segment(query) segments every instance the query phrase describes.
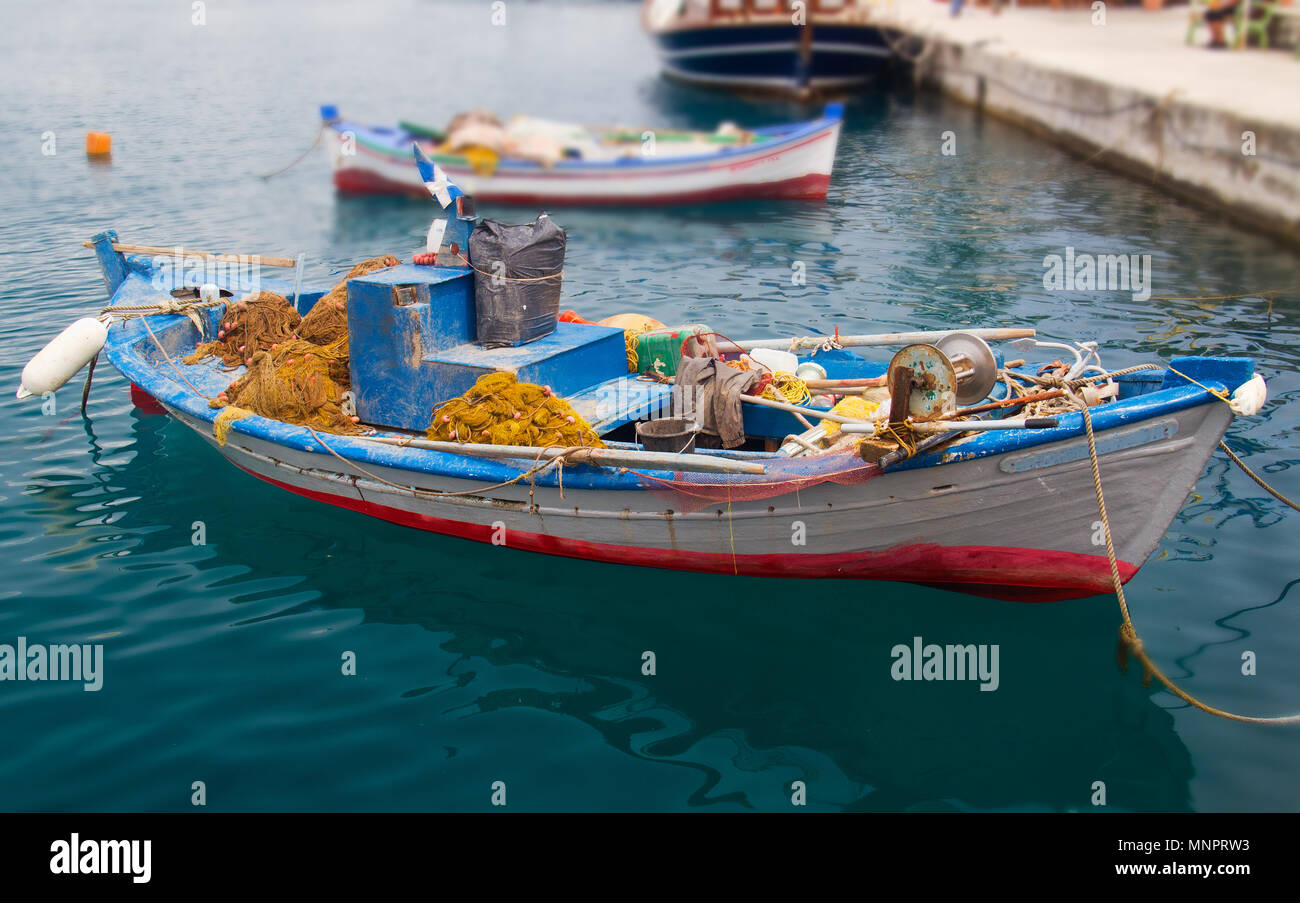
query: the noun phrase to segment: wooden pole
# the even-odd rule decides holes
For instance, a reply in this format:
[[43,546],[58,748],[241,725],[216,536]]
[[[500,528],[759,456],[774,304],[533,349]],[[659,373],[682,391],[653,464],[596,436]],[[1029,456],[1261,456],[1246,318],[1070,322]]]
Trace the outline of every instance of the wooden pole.
[[850,396],[864,396],[874,391],[875,387],[847,387],[827,389],[821,389],[814,387],[809,387],[811,392],[815,395]]
[[[856,347],[902,345],[923,343],[930,344],[956,333],[971,335],[990,341],[1036,337],[1036,330],[1027,328],[984,328],[873,334],[850,336],[840,336],[835,340],[843,347]],[[719,350],[731,353],[762,348],[793,351],[819,349],[834,336],[808,336],[789,339],[758,339],[717,342]]]
[[[906,426],[919,435],[952,432],[1008,430],[1017,429],[1037,429],[1054,428],[1059,425],[1057,417],[1039,417],[996,420],[980,420],[976,419],[965,421],[943,420],[906,422]],[[859,422],[842,426],[843,433],[875,435],[875,425],[870,422]]]
[[834,390],[850,388],[861,388],[882,387],[887,384],[887,376],[870,378],[832,379],[812,379],[804,380],[805,385],[810,389],[827,389]]
[[1006,399],[970,407],[958,409],[957,414],[964,415],[984,412],[1004,407],[1008,407],[1048,400],[1066,395],[1063,390],[1054,389],[1048,391]]
[[987,431],[1021,429],[1041,429],[1054,428],[1060,425],[1056,417],[1039,417],[996,420],[948,421],[935,421],[915,422],[909,425],[917,434],[928,434],[952,431]]
[[[253,262],[272,267],[295,268],[298,262],[290,258],[274,257],[257,254],[229,254],[179,248],[166,248],[141,245],[113,243],[113,250],[120,253],[175,257],[179,255],[183,257],[192,256],[219,261],[240,263]],[[93,242],[85,241],[83,247],[94,248]]]
[[856,424],[865,422],[860,418],[848,417],[825,411],[804,407],[760,397],[741,395],[740,397],[743,402],[789,412],[793,414],[820,419],[824,419],[843,424]]
[[[566,456],[566,463],[635,468],[669,469],[677,471],[760,475],[766,473],[764,465],[750,461],[743,461],[700,454],[686,454],[638,451],[632,449],[588,448]],[[454,454],[490,458],[504,458],[546,461],[565,455],[571,449],[557,448],[543,449],[525,446],[513,446],[373,436],[357,438],[392,446],[417,448]]]

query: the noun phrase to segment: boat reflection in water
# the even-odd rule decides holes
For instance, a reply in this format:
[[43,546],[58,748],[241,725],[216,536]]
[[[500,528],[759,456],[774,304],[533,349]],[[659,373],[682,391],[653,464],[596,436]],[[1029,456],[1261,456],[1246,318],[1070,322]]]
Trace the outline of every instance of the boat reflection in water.
[[[136,414],[110,460],[98,460],[76,479],[30,478],[26,487],[52,534],[81,535],[102,553],[95,568],[117,571],[191,628],[159,642],[157,604],[117,611],[95,630],[121,629],[115,675],[153,704],[188,686],[190,722],[183,739],[215,771],[256,759],[225,791],[230,808],[481,810],[478,771],[502,769],[530,791],[510,803],[524,808],[751,809],[789,811],[791,780],[806,782],[810,810],[1091,810],[1094,780],[1107,783],[1107,810],[1190,810],[1192,761],[1155,689],[1114,668],[1115,607],[1104,599],[1036,608],[992,604],[954,593],[898,584],[825,581],[809,590],[757,578],[686,574],[566,560],[462,541],[430,542],[418,533],[279,492],[232,470],[212,469],[204,442],[178,421]],[[998,644],[1001,676],[997,692],[981,692],[975,681],[895,681],[891,648],[919,636],[927,643]],[[133,759],[166,786],[192,777],[193,762],[170,748],[171,724],[143,705],[111,716],[138,727],[140,747],[110,763],[100,780],[111,781]],[[202,679],[157,663],[180,656],[241,670],[265,684],[251,699],[244,683]],[[603,763],[586,774],[588,793],[574,797],[572,782],[553,782],[555,760],[544,752],[560,736],[563,754]],[[367,682],[343,694],[320,683],[342,649],[358,650]],[[251,709],[286,730],[248,732],[238,744],[222,743]],[[87,525],[96,490],[111,485],[116,522]],[[379,745],[395,764],[379,782],[372,769],[355,767]],[[212,546],[191,545],[193,512],[202,512]],[[125,381],[106,378],[96,394],[125,401]],[[57,713],[81,693],[41,701]],[[645,650],[656,653],[656,674],[641,674]],[[127,673],[128,652],[149,664]]]

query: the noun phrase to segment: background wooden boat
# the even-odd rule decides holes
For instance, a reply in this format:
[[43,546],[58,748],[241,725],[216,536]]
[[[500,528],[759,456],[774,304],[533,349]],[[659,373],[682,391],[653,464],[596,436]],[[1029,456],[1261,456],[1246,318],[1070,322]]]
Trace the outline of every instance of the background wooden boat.
[[[336,188],[344,192],[427,195],[425,188],[410,163],[412,142],[418,143],[457,184],[479,200],[534,205],[581,204],[659,205],[757,199],[825,199],[842,121],[842,105],[830,104],[820,119],[751,130],[757,140],[747,143],[676,141],[672,137],[690,133],[656,132],[653,155],[643,153],[642,132],[629,133],[627,145],[603,159],[563,159],[548,166],[530,160],[502,157],[490,172],[475,168],[466,155],[439,153],[435,141],[408,126],[367,125],[339,118],[333,107],[322,107]],[[601,131],[579,126],[597,137]]]
[[[886,470],[825,455],[783,460],[764,453],[718,452],[718,457],[763,462],[767,474],[722,476],[579,465],[505,486],[536,463],[529,459],[497,460],[379,444],[362,437],[329,435],[256,416],[234,421],[224,445],[213,436],[214,410],[203,395],[215,395],[232,377],[210,362],[189,366],[173,363],[197,340],[197,326],[184,316],[156,316],[113,324],[104,353],[123,374],[240,469],[285,490],[411,527],[486,543],[501,535],[514,548],[577,558],[687,570],[788,577],[850,577],[912,581],[1031,602],[1106,592],[1110,584],[1107,558],[1097,539],[1094,489],[1080,414],[1064,415],[1056,429],[980,434]],[[1251,379],[1253,361],[1233,358],[1183,358],[1174,365],[1201,385],[1168,371],[1146,371],[1121,377],[1121,400],[1095,409],[1093,415],[1121,576],[1128,580],[1150,555],[1193,487],[1234,414],[1202,386],[1228,392]],[[158,274],[147,258],[116,259],[110,232],[96,238],[115,306],[156,302],[172,286],[155,284]],[[884,367],[842,350],[817,353],[817,359],[833,377],[879,376]],[[589,388],[571,395],[579,407],[627,374],[588,374]],[[793,421],[747,421],[747,432],[780,437]],[[639,415],[626,407],[601,424],[602,431]],[[321,291],[303,291],[297,298],[302,309],[315,302]],[[263,287],[291,295],[293,287],[267,282]],[[214,327],[221,307],[206,313]],[[380,436],[410,435],[380,429]]]
[[657,44],[667,76],[697,84],[799,95],[857,87],[888,69],[894,56],[886,35],[872,23],[868,3],[855,0],[805,0],[801,19],[788,0],[644,0],[643,23]]

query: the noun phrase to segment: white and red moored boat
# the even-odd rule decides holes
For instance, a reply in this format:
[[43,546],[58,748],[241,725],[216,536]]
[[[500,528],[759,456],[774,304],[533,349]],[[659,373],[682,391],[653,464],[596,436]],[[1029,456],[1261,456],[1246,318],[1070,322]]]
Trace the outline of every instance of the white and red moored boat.
[[565,204],[657,205],[759,199],[824,199],[827,193],[843,116],[841,104],[830,104],[819,119],[749,130],[725,123],[713,132],[586,126],[518,116],[507,122],[478,120],[437,130],[406,122],[390,126],[368,125],[340,118],[334,106],[321,107],[337,188],[342,192],[428,195],[411,162],[411,144],[418,144],[446,174],[471,195],[482,201],[550,206]]

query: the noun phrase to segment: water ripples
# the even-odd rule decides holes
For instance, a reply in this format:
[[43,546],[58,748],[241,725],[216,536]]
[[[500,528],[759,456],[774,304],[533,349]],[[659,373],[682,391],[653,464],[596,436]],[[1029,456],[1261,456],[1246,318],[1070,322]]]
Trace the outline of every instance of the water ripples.
[[[103,642],[107,659],[103,691],[51,683],[0,684],[0,730],[21,740],[0,751],[0,809],[189,809],[190,782],[207,781],[211,809],[487,809],[491,781],[507,780],[512,809],[786,809],[791,780],[806,780],[812,809],[1083,809],[1092,780],[1107,780],[1115,809],[1295,809],[1295,737],[1216,723],[1113,671],[1115,605],[1105,598],[1034,608],[891,584],[733,579],[581,564],[420,534],[285,494],[235,471],[180,425],[133,411],[123,378],[101,366],[85,422],[74,385],[59,392],[57,413],[0,396],[0,544],[9,578],[0,583],[0,642]],[[11,387],[25,362],[58,328],[104,304],[103,282],[81,241],[109,226],[130,242],[308,256],[309,277],[328,282],[357,258],[418,247],[434,210],[427,202],[334,196],[322,153],[268,183],[260,180],[311,142],[317,102],[338,102],[352,115],[437,121],[468,105],[594,121],[696,127],[802,118],[812,110],[693,91],[663,81],[631,11],[618,4],[512,5],[512,27],[494,34],[473,3],[410,4],[370,12],[341,5],[226,3],[204,33],[141,3],[117,4],[54,28],[55,13],[40,6],[0,35],[0,124],[24,150],[0,175],[0,373]],[[588,209],[551,211],[570,235],[563,304],[593,318],[633,309],[743,337],[1028,324],[1055,338],[1097,339],[1115,367],[1191,353],[1250,354],[1271,385],[1261,416],[1236,422],[1228,441],[1280,486],[1296,474],[1300,262],[1294,253],[963,109],[901,90],[852,101],[828,201],[625,212]],[[1161,661],[1177,662],[1192,690],[1231,708],[1263,712],[1295,709],[1300,667],[1285,645],[1296,634],[1294,515],[1216,458],[1129,594],[1147,645]],[[996,694],[889,680],[889,647],[913,636],[1003,646],[1003,685]],[[1152,293],[1045,291],[1044,258],[1065,251],[1151,255]],[[448,67],[466,54],[455,92],[409,74],[435,27],[476,36],[439,49]],[[114,133],[112,163],[89,165],[78,144],[87,127]],[[39,35],[59,33],[58,70],[50,74]],[[1267,663],[1257,679],[1239,675],[1244,649]],[[519,221],[533,210],[484,207],[485,214]],[[43,131],[57,132],[58,154],[39,155]],[[641,674],[643,651],[656,651],[659,674]],[[356,654],[357,677],[340,673],[343,653]],[[957,135],[957,155],[939,153],[947,130]]]

